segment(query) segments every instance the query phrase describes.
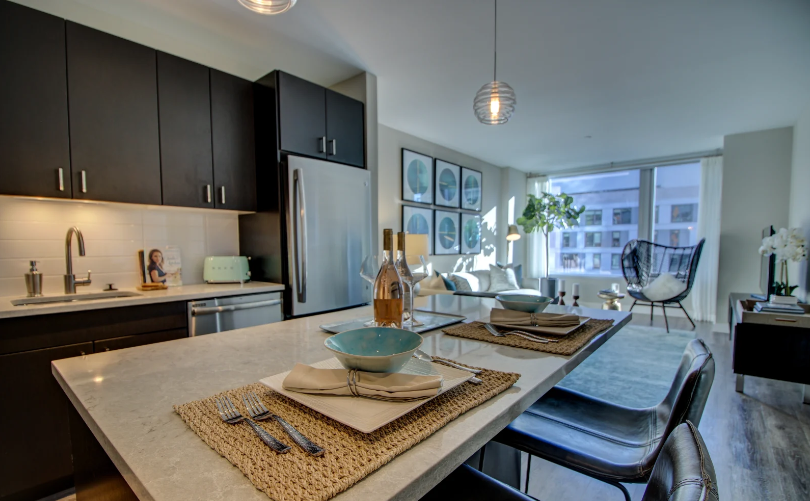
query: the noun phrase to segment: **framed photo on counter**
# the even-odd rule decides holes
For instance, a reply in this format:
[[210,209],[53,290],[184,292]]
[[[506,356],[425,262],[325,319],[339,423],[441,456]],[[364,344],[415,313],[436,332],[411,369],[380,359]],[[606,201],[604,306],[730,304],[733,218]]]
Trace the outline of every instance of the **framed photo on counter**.
[[433,203],[433,158],[419,153],[402,148],[402,177],[401,181],[403,201],[420,203],[429,205]]
[[460,215],[458,212],[452,212],[437,209],[435,211],[434,235],[435,233],[434,244],[434,254],[439,255],[460,254],[460,233],[459,229]]

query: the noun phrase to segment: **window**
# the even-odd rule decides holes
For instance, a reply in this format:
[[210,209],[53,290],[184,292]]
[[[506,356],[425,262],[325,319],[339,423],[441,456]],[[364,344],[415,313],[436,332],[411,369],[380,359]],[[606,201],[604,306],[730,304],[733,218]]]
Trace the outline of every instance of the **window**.
[[680,232],[679,230],[670,230],[669,235],[669,240],[668,245],[671,246],[675,247],[679,246],[679,242]]
[[563,271],[582,271],[581,269],[584,265],[584,254],[572,253],[564,253],[561,255],[562,267]]
[[585,247],[601,247],[601,232],[585,232]]
[[611,254],[611,270],[621,270],[621,254],[617,254],[613,253],[615,254]]
[[612,241],[611,246],[614,247],[622,247],[623,245],[621,236],[621,232],[615,231],[613,232],[612,233]]
[[633,214],[633,208],[617,208],[613,210],[613,225],[632,224]]
[[586,210],[581,217],[582,219],[581,224],[588,226],[597,226],[602,224],[602,210]]
[[600,270],[601,268],[601,254],[599,253],[595,253],[597,254],[593,254],[592,263],[592,269],[596,270]]
[[[562,238],[562,248],[576,247],[576,233],[564,232]],[[571,244],[573,240],[573,245]]]
[[686,222],[696,222],[697,204],[680,204],[678,205],[672,205],[671,212],[671,223]]

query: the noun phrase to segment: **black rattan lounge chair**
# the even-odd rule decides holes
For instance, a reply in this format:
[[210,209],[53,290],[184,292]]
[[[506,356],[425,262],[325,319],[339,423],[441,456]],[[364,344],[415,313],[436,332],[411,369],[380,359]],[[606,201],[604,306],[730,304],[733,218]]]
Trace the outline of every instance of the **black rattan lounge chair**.
[[[627,282],[627,293],[634,298],[634,302],[630,309],[639,304],[650,307],[650,318],[652,323],[654,304],[660,304],[663,310],[666,327],[669,332],[666,308],[675,308],[674,304],[684,312],[694,329],[695,325],[691,318],[683,307],[681,302],[690,292],[695,279],[695,275],[705,239],[701,239],[696,246],[682,247],[671,247],[643,240],[633,240],[627,243],[622,253],[622,263],[623,275]],[[642,293],[641,289],[649,284],[663,273],[670,273],[686,285],[685,290],[676,296],[668,299],[652,301]]]

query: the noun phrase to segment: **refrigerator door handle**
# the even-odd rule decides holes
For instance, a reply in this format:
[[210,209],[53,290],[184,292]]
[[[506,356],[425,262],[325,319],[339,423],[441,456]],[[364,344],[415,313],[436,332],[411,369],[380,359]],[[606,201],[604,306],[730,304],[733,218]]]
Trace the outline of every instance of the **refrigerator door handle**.
[[[295,208],[297,212],[295,227],[296,233],[295,237],[297,280],[297,290],[298,302],[302,303],[306,303],[307,288],[307,243],[306,208],[305,188],[302,169],[294,169],[295,196],[296,200]],[[299,232],[300,234],[300,248],[299,245]]]

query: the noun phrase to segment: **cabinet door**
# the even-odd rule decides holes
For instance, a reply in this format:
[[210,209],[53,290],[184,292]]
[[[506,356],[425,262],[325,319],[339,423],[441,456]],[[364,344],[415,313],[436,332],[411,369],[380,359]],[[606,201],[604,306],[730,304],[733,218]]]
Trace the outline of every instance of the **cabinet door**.
[[246,80],[212,69],[210,73],[211,85],[211,117],[213,141],[214,184],[216,188],[215,199],[215,207],[223,209],[256,211],[256,176],[253,95],[253,84]]
[[[3,403],[3,410],[0,414],[0,442],[2,449],[0,456],[0,498],[17,494],[19,499],[36,499],[70,487],[73,482],[70,435],[68,423],[68,399],[51,372],[51,361],[92,353],[93,344],[89,342],[78,344],[0,356],[0,399]],[[19,408],[19,413],[11,411]]]
[[209,71],[207,67],[161,52],[157,52],[157,68],[159,107],[161,171],[163,205],[209,208],[214,207],[213,196],[213,178]]
[[126,336],[108,339],[94,342],[94,352],[97,353],[146,345],[188,337],[188,329],[176,329],[174,330],[164,331],[145,334]]
[[324,88],[315,84],[279,71],[278,99],[279,103],[280,149],[287,152],[318,158],[326,158],[326,94]]
[[68,21],[66,27],[73,198],[161,205],[161,190],[156,71],[156,53],[153,49]]
[[364,142],[365,133],[364,128],[364,104],[361,102],[339,93],[326,89],[327,155],[327,159],[334,161],[359,167],[365,167]]
[[0,163],[0,194],[67,198],[71,197],[66,71],[65,66],[65,20],[7,1],[1,1],[0,6],[0,100],[0,149],[2,156]]

